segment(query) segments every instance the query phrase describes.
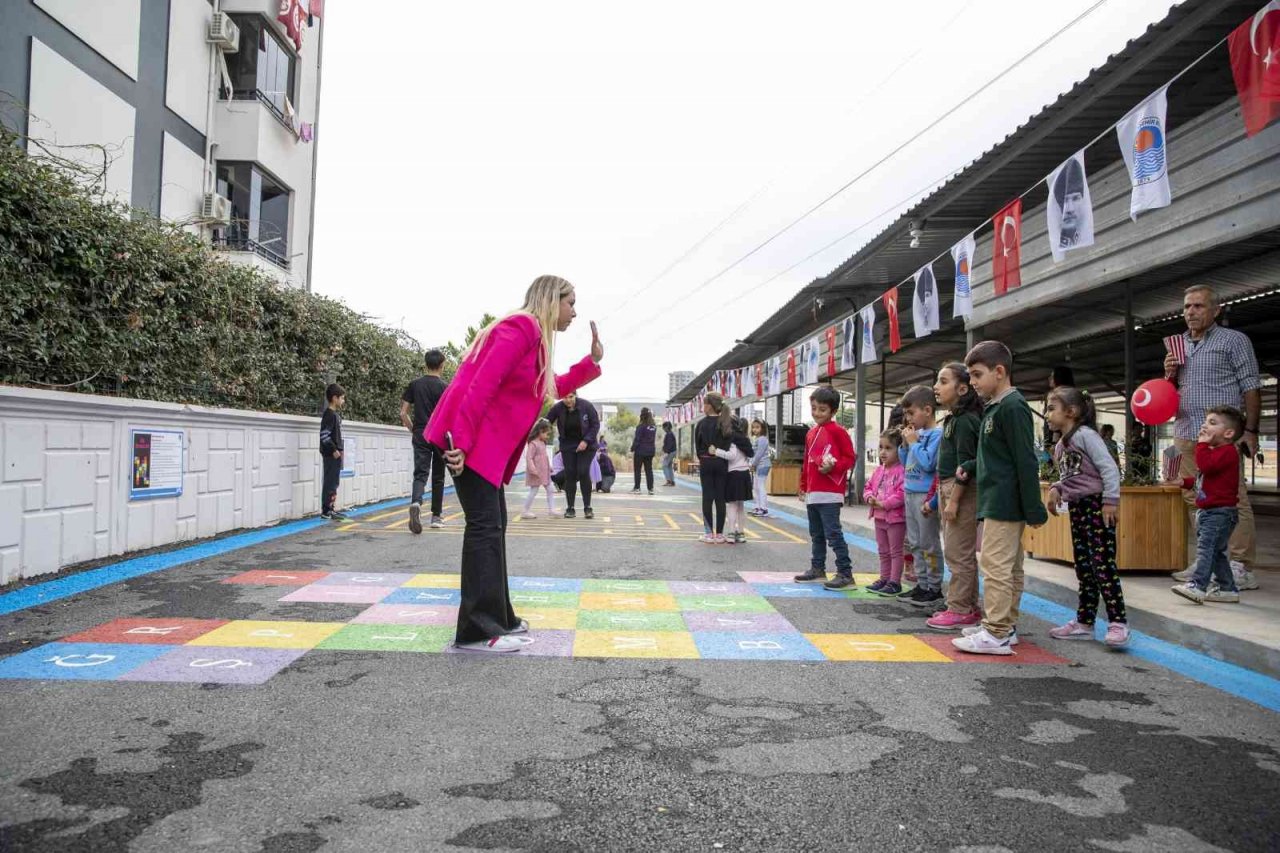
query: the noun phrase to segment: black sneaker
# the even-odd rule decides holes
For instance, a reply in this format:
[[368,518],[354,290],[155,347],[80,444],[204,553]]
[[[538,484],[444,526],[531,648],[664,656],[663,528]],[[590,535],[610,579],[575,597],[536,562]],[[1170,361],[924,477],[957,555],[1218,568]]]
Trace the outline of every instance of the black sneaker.
[[798,583],[803,582],[825,581],[827,577],[825,570],[812,568],[803,574],[794,576],[793,580]]
[[632,490],[633,495],[634,494],[640,494],[642,490],[638,487],[637,487]]
[[880,578],[870,584],[865,588],[867,592],[879,593],[886,585],[891,582],[886,579]]
[[421,514],[421,505],[415,502],[410,504],[409,511],[409,528],[413,534],[418,535],[422,533]]
[[905,589],[897,595],[898,598],[903,599],[911,599],[921,591],[921,587],[913,587],[909,589]]
[[943,600],[943,596],[941,592],[937,590],[923,590],[917,586],[918,595],[914,595],[909,599],[909,603],[915,606],[924,607],[929,607],[935,605]]
[[851,575],[837,574],[834,579],[826,582],[822,585],[825,589],[836,590],[847,588],[856,588],[854,580]]
[[652,496],[655,494],[654,490],[649,488],[648,493],[651,497]]
[[874,592],[877,594],[886,597],[898,597],[902,592],[902,587],[900,583],[889,581],[882,587]]
[[320,514],[320,518],[328,520],[335,520],[331,511],[325,511]]
[[584,510],[584,519],[593,519],[594,517],[593,509],[590,507],[586,507]]
[[576,510],[572,507],[568,507],[564,512],[564,518],[576,518]]
[[340,511],[332,511],[330,516],[331,520],[340,521],[346,521],[349,517],[344,513]]

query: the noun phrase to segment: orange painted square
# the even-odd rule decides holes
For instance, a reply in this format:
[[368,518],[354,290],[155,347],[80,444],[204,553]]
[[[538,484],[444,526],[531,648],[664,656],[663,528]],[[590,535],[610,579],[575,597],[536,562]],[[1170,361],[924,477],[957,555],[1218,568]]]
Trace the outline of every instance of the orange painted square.
[[320,580],[327,576],[329,572],[321,571],[261,570],[250,570],[223,580],[222,583],[276,586],[305,586]]
[[920,640],[955,662],[970,663],[1037,664],[1059,665],[1070,664],[1070,660],[1058,656],[1020,637],[1019,644],[1014,647],[1015,654],[1010,656],[990,655],[967,653],[955,648],[951,640],[961,635],[957,633],[953,635],[914,635]]
[[80,643],[113,643],[182,645],[198,638],[226,624],[228,620],[172,618],[122,618],[64,638],[61,642]]

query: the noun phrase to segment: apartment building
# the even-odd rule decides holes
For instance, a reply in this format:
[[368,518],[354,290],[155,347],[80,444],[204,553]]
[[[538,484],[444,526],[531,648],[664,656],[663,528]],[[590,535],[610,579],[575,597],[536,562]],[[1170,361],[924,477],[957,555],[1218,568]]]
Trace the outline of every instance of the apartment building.
[[672,398],[693,380],[695,375],[693,371],[677,371],[668,373],[669,379],[669,386],[668,399]]
[[87,180],[100,179],[105,197],[180,225],[210,242],[234,262],[255,266],[285,286],[308,289],[314,212],[316,140],[323,28],[316,0],[4,0],[0,4],[0,121],[20,134],[30,155],[59,157],[83,165]]

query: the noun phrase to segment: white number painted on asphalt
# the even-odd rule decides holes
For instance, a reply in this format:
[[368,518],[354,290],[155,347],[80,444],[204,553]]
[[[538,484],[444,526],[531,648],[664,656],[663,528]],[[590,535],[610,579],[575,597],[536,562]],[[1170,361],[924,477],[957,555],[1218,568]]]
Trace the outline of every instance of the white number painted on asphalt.
[[250,661],[239,659],[210,659],[201,658],[192,660],[188,667],[201,668],[235,669],[242,667],[250,667],[254,664]]
[[[61,655],[56,655],[43,661],[59,666],[66,667],[83,667],[103,665],[114,660],[117,655],[109,654],[95,654],[86,655],[77,654]],[[70,662],[74,658],[84,658],[86,662]]]
[[657,649],[657,644],[656,640],[652,638],[634,637],[618,637],[616,636],[611,638],[613,648],[619,650],[628,650]]
[[745,640],[738,643],[739,648],[744,650],[751,649],[780,650],[783,648],[781,644],[775,641],[764,640],[756,641]]
[[128,630],[124,632],[125,634],[136,635],[166,635],[173,632],[181,630],[181,626],[165,627],[140,626]]
[[860,641],[848,640],[847,643],[850,647],[858,651],[892,651],[897,648],[892,643],[873,641]]
[[276,629],[260,629],[250,632],[249,636],[253,637],[272,638],[292,638],[294,634],[280,631]]

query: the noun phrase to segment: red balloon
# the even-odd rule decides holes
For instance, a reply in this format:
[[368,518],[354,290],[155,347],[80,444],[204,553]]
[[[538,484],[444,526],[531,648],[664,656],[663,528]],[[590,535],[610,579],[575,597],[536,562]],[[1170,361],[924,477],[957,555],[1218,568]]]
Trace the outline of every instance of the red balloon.
[[1137,420],[1147,425],[1160,425],[1171,419],[1177,413],[1179,398],[1177,388],[1170,381],[1163,379],[1153,379],[1142,384],[1135,391],[1130,402],[1132,413]]

